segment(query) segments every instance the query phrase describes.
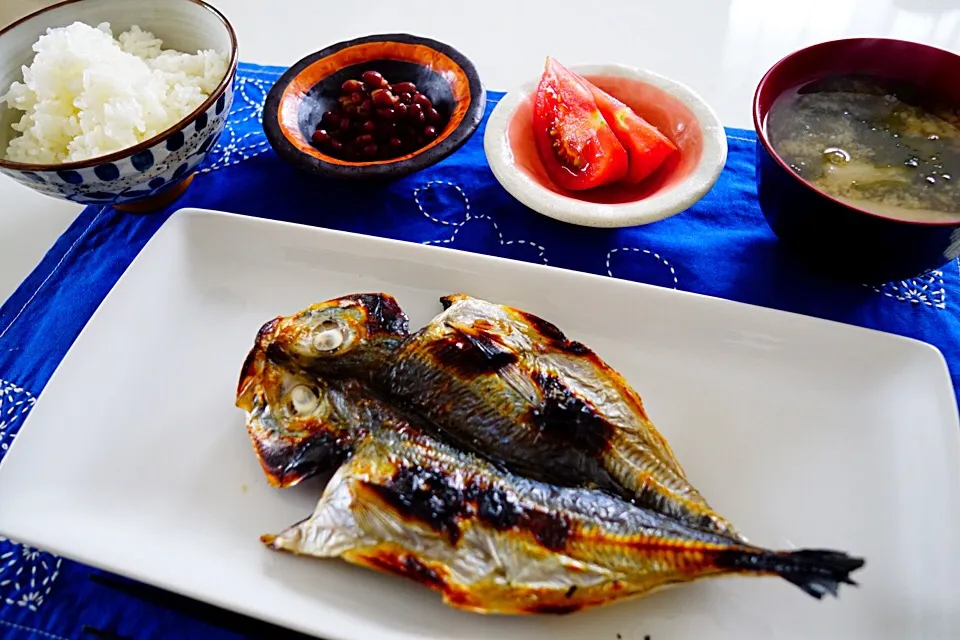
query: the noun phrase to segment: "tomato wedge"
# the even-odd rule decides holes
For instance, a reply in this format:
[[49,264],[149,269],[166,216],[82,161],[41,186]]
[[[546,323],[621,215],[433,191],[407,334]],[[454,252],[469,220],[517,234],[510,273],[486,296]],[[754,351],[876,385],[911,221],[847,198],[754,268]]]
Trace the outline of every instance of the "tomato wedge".
[[560,187],[572,191],[589,189],[621,180],[628,172],[628,154],[614,132],[604,119],[588,86],[577,76],[549,57],[535,95],[533,122],[537,152],[551,179]]
[[651,175],[674,153],[678,151],[674,143],[651,124],[637,114],[628,106],[583,78],[578,76],[583,83],[589,88],[600,112],[628,153],[629,161],[629,168],[623,182],[629,184],[637,184]]

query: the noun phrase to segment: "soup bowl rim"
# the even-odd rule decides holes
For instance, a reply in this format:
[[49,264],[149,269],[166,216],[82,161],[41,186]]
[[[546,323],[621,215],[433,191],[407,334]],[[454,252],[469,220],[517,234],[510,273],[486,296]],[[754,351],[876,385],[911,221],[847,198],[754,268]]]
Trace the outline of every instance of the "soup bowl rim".
[[[784,56],[770,67],[759,82],[754,93],[752,105],[752,114],[758,141],[777,165],[793,179],[807,189],[838,206],[853,212],[884,221],[907,225],[950,228],[960,226],[960,218],[954,221],[941,221],[907,220],[886,215],[857,206],[833,196],[800,176],[788,165],[774,148],[768,137],[764,121],[771,109],[761,112],[760,98],[765,88],[787,63],[797,57],[819,48],[825,48],[842,44],[853,45],[867,43],[898,43],[921,49],[931,49],[957,58],[960,66],[960,56],[949,51],[915,42],[891,38],[844,38],[820,42],[794,51]],[[781,92],[774,97],[774,101],[784,93]],[[824,68],[823,73],[828,73],[829,69]]]

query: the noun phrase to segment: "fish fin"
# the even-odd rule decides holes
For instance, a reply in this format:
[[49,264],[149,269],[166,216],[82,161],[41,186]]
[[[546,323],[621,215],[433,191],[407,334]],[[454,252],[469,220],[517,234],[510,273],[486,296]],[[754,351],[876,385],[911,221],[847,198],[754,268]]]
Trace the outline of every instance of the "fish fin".
[[768,573],[778,575],[800,588],[805,592],[818,600],[828,594],[837,597],[840,584],[857,585],[855,581],[850,578],[850,574],[864,566],[865,560],[838,551],[818,549],[807,549],[790,552],[769,552],[738,549],[722,551],[717,557],[716,562],[718,567],[751,573]]
[[439,299],[442,306],[443,310],[447,310],[454,304],[461,301],[470,299],[470,295],[459,293],[449,294],[450,295],[443,296]]

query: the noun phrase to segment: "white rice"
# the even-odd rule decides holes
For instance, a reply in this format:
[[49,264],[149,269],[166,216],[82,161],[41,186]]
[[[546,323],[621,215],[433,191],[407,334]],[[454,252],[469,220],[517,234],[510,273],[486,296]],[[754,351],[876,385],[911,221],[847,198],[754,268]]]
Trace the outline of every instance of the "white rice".
[[9,161],[45,164],[78,161],[100,156],[131,147],[171,127],[203,103],[226,75],[228,62],[227,53],[205,50],[192,55],[163,49],[161,40],[135,26],[115,39],[107,22],[95,27],[78,22],[66,27],[50,29],[32,46],[36,54],[30,67],[23,67],[23,82],[14,82],[0,101],[26,113],[11,127],[21,134],[10,141],[5,153]]

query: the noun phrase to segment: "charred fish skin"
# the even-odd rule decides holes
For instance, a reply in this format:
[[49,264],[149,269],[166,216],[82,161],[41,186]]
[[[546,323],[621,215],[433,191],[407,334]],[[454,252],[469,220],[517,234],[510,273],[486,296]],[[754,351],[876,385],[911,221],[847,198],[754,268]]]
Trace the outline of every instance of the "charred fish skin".
[[627,382],[588,347],[568,339],[556,326],[530,313],[459,294],[442,298],[445,311],[401,344],[391,364],[377,380],[386,393],[420,412],[462,445],[520,474],[548,482],[572,486],[590,486],[609,491],[697,527],[742,539],[733,526],[717,514],[688,480],[668,443],[651,422],[638,395]]
[[312,517],[277,534],[261,538],[269,548],[307,556],[343,559],[354,564],[410,578],[438,592],[448,605],[479,613],[502,614],[569,613],[638,597],[668,586],[730,574],[782,576],[816,598],[837,593],[840,583],[855,584],[849,575],[865,563],[842,552],[825,550],[769,551],[697,529],[606,494],[582,488],[558,487],[504,473],[480,458],[451,447],[414,428],[365,439],[329,483]]

